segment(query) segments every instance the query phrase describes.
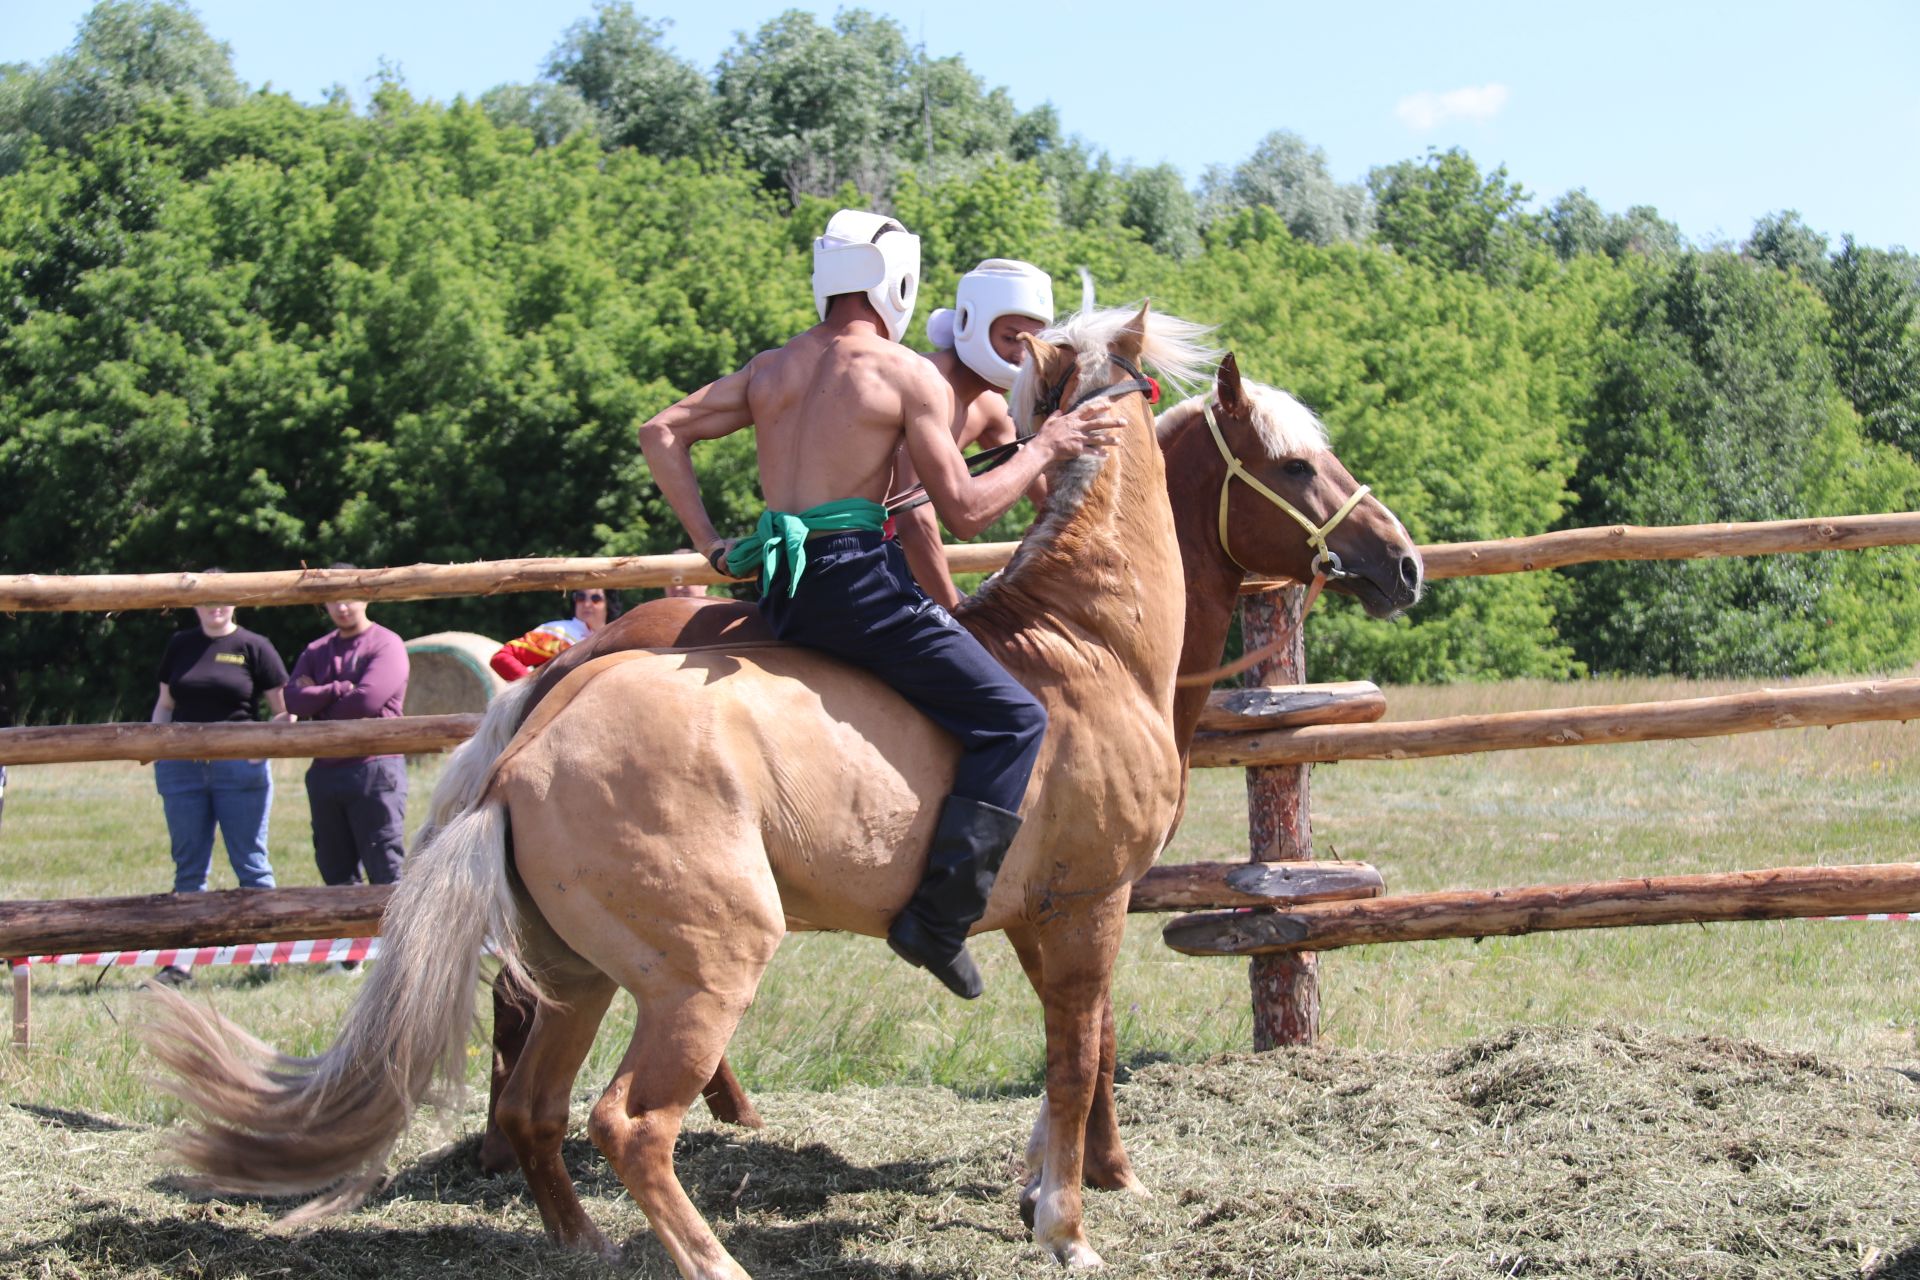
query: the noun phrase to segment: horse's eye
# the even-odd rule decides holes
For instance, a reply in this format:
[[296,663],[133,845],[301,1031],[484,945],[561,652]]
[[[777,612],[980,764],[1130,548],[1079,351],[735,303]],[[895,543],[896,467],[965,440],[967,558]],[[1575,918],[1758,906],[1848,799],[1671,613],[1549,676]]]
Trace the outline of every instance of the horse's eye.
[[1314,469],[1310,463],[1300,458],[1287,459],[1282,469],[1290,476],[1304,478],[1313,477]]

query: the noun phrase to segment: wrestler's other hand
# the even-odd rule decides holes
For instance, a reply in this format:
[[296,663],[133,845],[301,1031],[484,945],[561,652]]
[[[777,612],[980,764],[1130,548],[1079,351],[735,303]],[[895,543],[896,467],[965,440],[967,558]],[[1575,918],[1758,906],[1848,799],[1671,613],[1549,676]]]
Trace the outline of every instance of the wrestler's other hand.
[[1086,454],[1103,455],[1118,442],[1120,432],[1126,425],[1126,420],[1116,412],[1111,401],[1100,396],[1070,411],[1056,412],[1048,418],[1036,435],[1036,442],[1050,449],[1057,458],[1066,459]]

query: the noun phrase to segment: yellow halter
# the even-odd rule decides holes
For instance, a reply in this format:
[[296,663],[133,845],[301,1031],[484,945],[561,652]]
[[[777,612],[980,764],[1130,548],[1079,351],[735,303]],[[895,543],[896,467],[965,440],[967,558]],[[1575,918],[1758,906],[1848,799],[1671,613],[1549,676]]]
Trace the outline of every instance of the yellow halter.
[[1252,572],[1231,553],[1228,538],[1230,487],[1236,477],[1301,524],[1308,533],[1307,543],[1316,553],[1310,567],[1315,576],[1314,596],[1326,580],[1346,576],[1339,558],[1328,546],[1327,537],[1370,493],[1370,485],[1360,485],[1338,510],[1323,524],[1318,525],[1248,471],[1230,449],[1208,403],[1203,401],[1203,412],[1213,438],[1228,468],[1221,487],[1218,520],[1221,545],[1230,560],[1245,572]]
[[[1218,513],[1218,532],[1223,551],[1242,572],[1252,572],[1231,553],[1228,536],[1230,489],[1233,480],[1237,477],[1306,528],[1308,545],[1316,552],[1310,566],[1314,575],[1303,603],[1301,616],[1304,621],[1327,581],[1349,576],[1327,542],[1327,536],[1370,494],[1370,485],[1361,485],[1324,524],[1317,524],[1249,472],[1230,449],[1208,403],[1203,400],[1203,413],[1213,438],[1228,467],[1222,483]],[[1294,642],[1292,636],[1285,636],[1224,666],[1175,679],[1176,687],[1209,686],[1218,680],[1235,676]]]

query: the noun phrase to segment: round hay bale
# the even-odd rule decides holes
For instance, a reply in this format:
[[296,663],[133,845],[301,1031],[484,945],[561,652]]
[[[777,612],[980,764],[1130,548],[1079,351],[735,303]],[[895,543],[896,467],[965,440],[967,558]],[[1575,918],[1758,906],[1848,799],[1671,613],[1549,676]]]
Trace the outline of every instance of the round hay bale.
[[488,661],[500,646],[498,642],[477,634],[465,632],[439,632],[405,641],[412,669],[402,713],[409,716],[483,712],[494,697],[506,688],[506,682],[489,668]]

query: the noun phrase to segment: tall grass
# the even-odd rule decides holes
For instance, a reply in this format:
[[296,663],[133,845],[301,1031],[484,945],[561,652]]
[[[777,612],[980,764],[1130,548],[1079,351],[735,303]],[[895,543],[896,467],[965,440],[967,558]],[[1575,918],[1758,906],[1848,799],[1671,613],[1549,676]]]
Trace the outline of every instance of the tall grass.
[[[1895,723],[1683,742],[1533,751],[1390,763],[1349,763],[1315,770],[1312,803],[1316,852],[1377,863],[1395,892],[1793,865],[1912,859],[1920,824],[1920,733]],[[1379,1048],[1445,1045],[1518,1022],[1589,1024],[1608,1018],[1677,1033],[1712,1031],[1847,1056],[1912,1062],[1920,1058],[1920,925],[1788,921],[1605,931],[1349,949],[1322,957],[1323,1033],[1333,1045]],[[871,939],[802,934],[783,946],[731,1050],[750,1088],[825,1088],[858,1083],[941,1083],[975,1094],[1033,1089],[1042,1071],[1037,1007],[1008,948],[992,939],[976,945],[990,988],[983,1000],[963,1006]],[[0,837],[0,892],[14,899],[160,892],[170,883],[164,826],[148,769],[101,763],[15,769]],[[0,1056],[0,1086],[12,1099],[146,1118],[161,1114],[127,1025],[139,972],[61,969],[36,970],[33,1054]],[[1179,956],[1161,945],[1154,917],[1133,917],[1115,987],[1122,1061],[1192,1060],[1249,1045],[1245,962]],[[274,1044],[304,1054],[329,1042],[355,983],[293,966],[262,985],[232,970],[203,970],[193,988]],[[1646,680],[1390,689],[1391,719],[1695,696],[1752,686]],[[1245,857],[1245,789],[1237,770],[1199,770],[1173,861]],[[277,762],[272,849],[282,885],[316,884],[299,762]],[[634,1029],[631,1005],[618,1001],[581,1082],[603,1084]],[[422,814],[439,762],[421,761],[412,771],[413,811]],[[477,1038],[472,1078],[480,1084],[486,1056]],[[217,850],[215,887],[233,884]]]

